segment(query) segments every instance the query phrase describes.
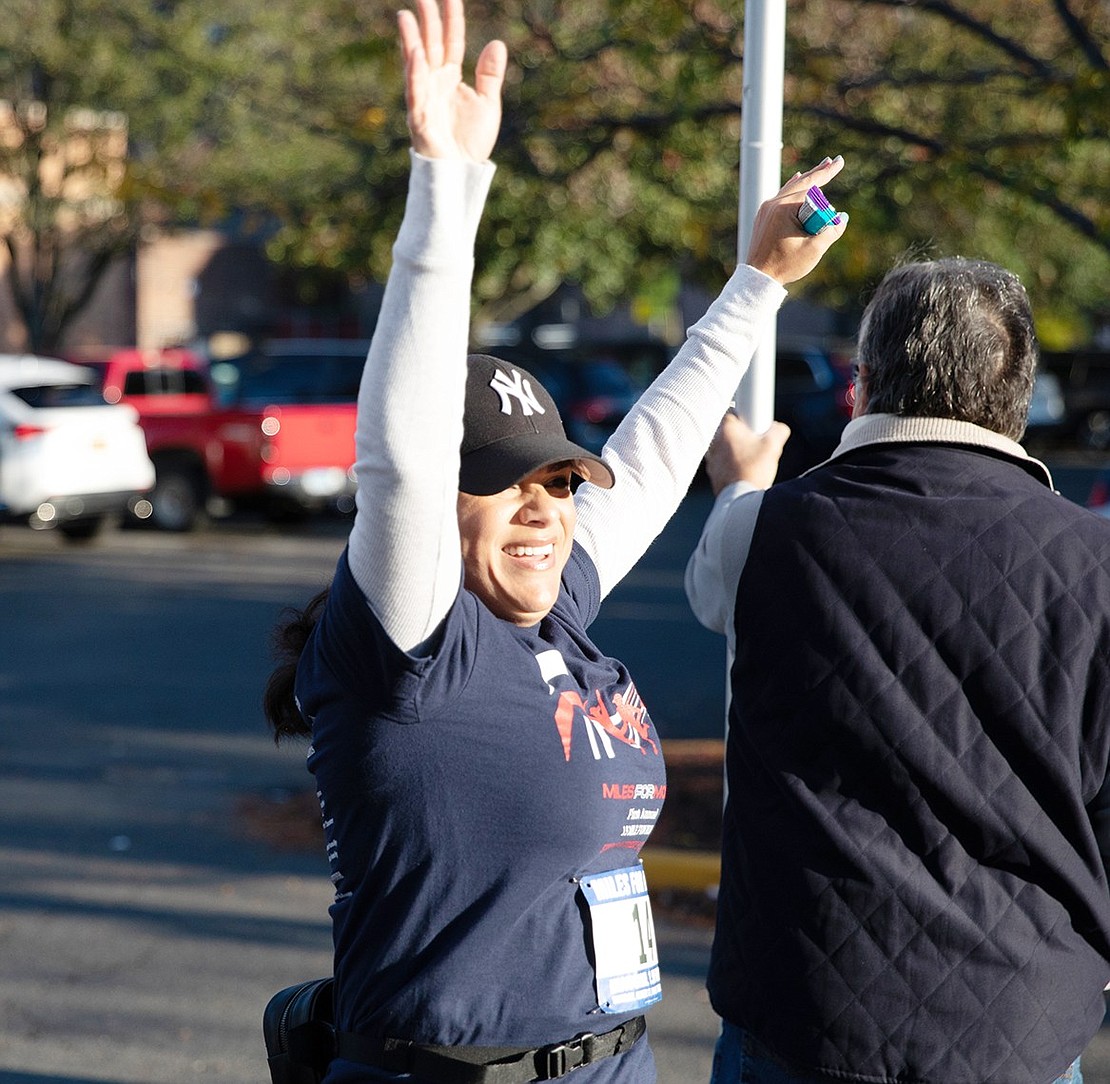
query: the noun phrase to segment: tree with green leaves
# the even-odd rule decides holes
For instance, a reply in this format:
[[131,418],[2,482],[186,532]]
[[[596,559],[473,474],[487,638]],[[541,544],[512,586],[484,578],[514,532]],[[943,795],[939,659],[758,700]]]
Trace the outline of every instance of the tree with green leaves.
[[[114,212],[83,230],[60,228],[64,200],[34,187],[29,154],[0,147],[0,174],[22,178],[23,220],[0,219],[0,229],[16,264],[21,311],[41,343],[56,341],[105,257],[134,244],[144,222],[211,224],[233,216],[262,240],[273,263],[294,270],[309,294],[316,279],[383,280],[404,199],[407,147],[393,10],[350,0],[252,5],[243,0],[13,0],[17,9],[0,29],[0,99],[46,105],[46,126],[63,125],[71,107],[125,115],[132,149],[125,170],[106,193]],[[784,174],[829,154],[843,153],[849,165],[829,196],[852,215],[851,234],[806,286],[823,301],[851,310],[893,261],[908,255],[964,253],[995,260],[1019,272],[1031,292],[1044,342],[1055,347],[1083,340],[1108,302],[1110,215],[1104,195],[1110,160],[1110,11],[1103,0],[791,0],[788,7]],[[742,4],[729,0],[474,0],[467,6],[475,40],[502,35],[511,53],[503,132],[495,157],[499,170],[480,237],[475,291],[481,320],[510,318],[566,281],[577,282],[598,309],[636,294],[646,310],[665,310],[681,278],[716,290],[735,262],[743,34]]]
[[[264,6],[242,0],[13,0],[0,31],[0,100],[10,106],[0,113],[0,182],[7,197],[0,231],[10,262],[8,280],[32,350],[55,350],[113,260],[135,248],[145,227],[155,224],[212,225],[244,213],[261,234],[283,225],[300,243],[289,245],[289,258],[310,254],[347,272],[366,263],[348,231],[361,228],[364,206],[344,217],[345,191],[367,184],[360,148],[373,120],[374,53],[387,51],[379,26],[362,15],[363,3],[328,0],[309,6],[280,0]],[[84,152],[75,155],[72,128],[84,119],[111,129],[80,141]],[[392,208],[403,195],[400,180],[379,189],[376,197]],[[127,145],[121,156],[117,134],[124,123]],[[360,60],[353,64],[343,53],[356,45]]]
[[[1106,302],[1105,283],[1110,273],[1110,216],[1103,179],[1110,173],[1110,11],[1103,0],[793,0],[788,7],[784,175],[832,153],[844,153],[849,165],[832,198],[852,213],[852,242],[838,247],[806,288],[826,302],[851,310],[893,261],[911,256],[963,253],[995,260],[1021,273],[1034,299],[1043,336],[1051,346],[1082,340]],[[482,319],[510,318],[569,279],[600,308],[636,293],[664,309],[681,276],[716,290],[735,262],[743,40],[742,5],[726,0],[474,0],[467,9],[481,36],[505,36],[511,59],[499,169],[479,244],[476,290]],[[346,262],[330,245],[348,237],[353,264],[380,278],[386,271],[405,167],[397,66],[374,38],[364,49],[381,79],[362,93],[375,128],[360,123],[344,133],[357,175],[333,178],[335,197],[316,203],[321,222],[286,215],[271,248],[280,259]],[[384,19],[378,33],[388,40],[392,29]]]
[[978,0],[974,4],[949,0],[809,0],[791,7],[787,139],[801,155],[812,155],[832,141],[852,163],[852,190],[843,194],[858,238],[865,241],[867,269],[855,267],[863,259],[858,245],[825,271],[845,284],[830,295],[847,302],[857,282],[871,279],[903,254],[965,254],[994,260],[1020,273],[1034,301],[1041,337],[1048,345],[1069,345],[1091,334],[1090,317],[1110,313],[1105,284],[1110,273],[1110,218],[1105,179],[1110,173],[1110,8],[1101,0]]
[[[844,153],[849,165],[831,197],[852,213],[852,240],[833,252],[807,288],[840,307],[852,308],[894,260],[910,255],[965,253],[996,260],[1018,271],[1030,288],[1047,340],[1078,340],[1090,331],[1083,318],[1105,304],[1110,260],[1110,211],[1104,194],[1110,163],[1110,8],[1101,0],[978,0],[974,5],[936,0],[796,0],[787,7],[784,175],[830,154]],[[516,21],[505,18],[521,77],[510,90],[508,138],[497,154],[505,169],[493,199],[493,235],[511,244],[486,253],[478,289],[490,300],[562,277],[577,277],[600,304],[675,268],[714,289],[734,263],[743,30],[739,5],[722,1],[620,0],[591,4],[547,0],[525,4]],[[537,217],[523,212],[529,202],[545,211]]]

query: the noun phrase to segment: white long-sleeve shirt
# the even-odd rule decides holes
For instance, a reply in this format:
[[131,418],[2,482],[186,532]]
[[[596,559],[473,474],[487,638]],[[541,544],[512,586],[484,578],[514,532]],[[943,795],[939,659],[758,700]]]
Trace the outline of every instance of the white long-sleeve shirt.
[[[347,553],[352,573],[386,632],[401,649],[419,654],[438,629],[459,592],[461,555],[456,508],[475,237],[494,166],[413,155],[406,212],[394,248],[394,259],[360,389],[356,435],[357,511]],[[576,538],[596,565],[603,598],[633,566],[675,511],[746,369],[761,333],[785,297],[785,290],[768,276],[741,264],[705,316],[691,328],[687,342],[620,425],[602,452],[616,479],[610,491],[586,484],[578,492]]]

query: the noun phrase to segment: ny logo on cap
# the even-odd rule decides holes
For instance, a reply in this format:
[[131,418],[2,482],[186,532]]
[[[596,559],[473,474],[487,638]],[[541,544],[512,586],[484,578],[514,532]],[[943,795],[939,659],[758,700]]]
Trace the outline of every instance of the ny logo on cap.
[[544,409],[535,396],[529,381],[523,379],[519,371],[512,369],[512,380],[502,370],[496,369],[489,386],[499,395],[501,414],[512,415],[512,398],[518,399],[523,415],[527,417],[534,413],[545,413]]

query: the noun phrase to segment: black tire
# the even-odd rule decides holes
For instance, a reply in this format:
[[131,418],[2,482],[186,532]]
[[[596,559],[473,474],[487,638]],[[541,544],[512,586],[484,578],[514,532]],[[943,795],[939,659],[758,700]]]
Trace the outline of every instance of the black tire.
[[57,528],[66,541],[72,543],[86,543],[97,537],[104,525],[105,516],[90,516],[59,523]]
[[275,499],[267,503],[264,512],[267,522],[276,526],[293,526],[305,523],[312,517],[312,509],[292,501],[284,501]]
[[157,476],[155,486],[149,497],[153,509],[150,520],[158,529],[179,533],[189,532],[195,528],[203,510],[205,499],[203,483],[196,470],[177,464],[156,464]]

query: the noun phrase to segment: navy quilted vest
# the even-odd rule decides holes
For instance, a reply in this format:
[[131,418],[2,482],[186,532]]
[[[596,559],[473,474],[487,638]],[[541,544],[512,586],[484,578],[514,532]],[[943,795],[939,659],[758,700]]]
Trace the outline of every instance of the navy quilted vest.
[[1008,456],[948,445],[871,445],[766,493],[737,598],[737,650],[732,679],[724,865],[709,993],[719,1015],[747,1029],[796,1070],[844,1079],[952,1084],[1045,1084],[1057,1077],[1084,1048],[1103,1018],[1102,988],[1110,978],[1110,901],[1104,860],[1110,856],[1110,636],[1110,523],[1064,500]]

